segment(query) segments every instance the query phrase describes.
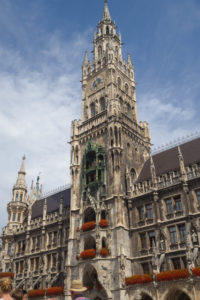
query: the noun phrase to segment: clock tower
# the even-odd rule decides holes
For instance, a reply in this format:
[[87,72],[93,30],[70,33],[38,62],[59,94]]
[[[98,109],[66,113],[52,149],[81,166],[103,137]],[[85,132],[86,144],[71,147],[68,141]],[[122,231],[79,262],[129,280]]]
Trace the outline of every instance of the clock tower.
[[136,178],[150,152],[150,136],[147,122],[138,122],[136,98],[134,68],[129,54],[127,60],[123,60],[121,34],[116,29],[116,24],[111,18],[108,7],[107,1],[104,1],[104,10],[102,19],[98,24],[94,34],[93,49],[93,58],[90,62],[86,51],[82,67],[82,119],[72,121],[71,134],[71,208],[68,256],[66,263],[66,299],[71,299],[68,290],[73,279],[81,278],[88,288],[88,295],[90,299],[125,299],[124,278],[131,273],[129,234],[129,219],[130,213],[129,200],[132,183]]

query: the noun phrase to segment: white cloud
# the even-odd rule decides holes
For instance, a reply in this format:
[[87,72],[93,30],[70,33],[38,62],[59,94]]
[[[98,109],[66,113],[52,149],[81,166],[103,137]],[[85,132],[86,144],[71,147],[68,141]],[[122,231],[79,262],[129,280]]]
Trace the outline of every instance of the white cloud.
[[38,52],[33,64],[31,60],[26,60],[21,54],[2,47],[0,49],[0,64],[1,68],[0,73],[0,129],[1,149],[0,162],[2,173],[0,185],[1,205],[2,217],[0,223],[0,227],[4,225],[7,221],[6,210],[6,205],[10,201],[12,188],[17,176],[23,154],[27,155],[26,166],[28,186],[30,187],[30,183],[41,171],[41,182],[44,186],[44,190],[48,191],[62,185],[69,183],[69,159],[70,147],[68,143],[70,136],[70,126],[72,120],[80,117],[81,101],[81,62],[84,54],[82,50],[88,48],[86,34],[74,36],[73,40],[65,43],[59,38],[59,34],[57,33],[48,38],[45,49]]

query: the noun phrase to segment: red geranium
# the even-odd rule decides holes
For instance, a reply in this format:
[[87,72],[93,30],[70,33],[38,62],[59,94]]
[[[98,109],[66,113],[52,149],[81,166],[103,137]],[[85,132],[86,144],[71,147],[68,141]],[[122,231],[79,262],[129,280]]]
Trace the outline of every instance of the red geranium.
[[92,222],[88,222],[83,224],[82,225],[81,229],[84,231],[92,230],[95,226],[96,223],[94,221],[90,221]]
[[12,280],[14,277],[14,273],[12,272],[0,272],[0,278],[5,277],[10,277]]
[[100,255],[103,257],[107,257],[109,254],[109,252],[107,248],[102,248],[100,251]]
[[46,291],[46,295],[59,295],[63,294],[64,287],[60,286],[59,287],[55,287],[47,288]]
[[80,255],[81,258],[84,259],[91,259],[95,257],[96,253],[95,249],[87,249],[89,250],[82,251]]
[[99,222],[100,227],[104,228],[108,226],[108,220],[105,219],[101,219]]
[[163,281],[168,281],[182,279],[187,278],[189,277],[189,273],[187,269],[180,269],[178,270],[174,270],[162,272],[156,275],[156,279],[158,282]]
[[143,274],[139,275],[135,275],[130,277],[125,278],[125,281],[126,285],[140,284],[143,283],[149,283],[153,281],[152,275],[148,274]]
[[45,290],[44,289],[41,289],[37,290],[32,290],[28,292],[28,297],[43,297],[45,294]]
[[197,267],[193,269],[193,274],[196,276],[200,276],[200,267]]

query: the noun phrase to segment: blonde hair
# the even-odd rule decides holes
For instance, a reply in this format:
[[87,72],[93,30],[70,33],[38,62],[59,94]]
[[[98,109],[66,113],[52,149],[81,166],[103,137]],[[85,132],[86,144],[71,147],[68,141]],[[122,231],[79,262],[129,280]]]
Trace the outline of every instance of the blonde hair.
[[12,283],[10,278],[6,277],[4,279],[3,277],[0,281],[0,289],[1,293],[5,294],[6,293],[10,293],[12,290]]

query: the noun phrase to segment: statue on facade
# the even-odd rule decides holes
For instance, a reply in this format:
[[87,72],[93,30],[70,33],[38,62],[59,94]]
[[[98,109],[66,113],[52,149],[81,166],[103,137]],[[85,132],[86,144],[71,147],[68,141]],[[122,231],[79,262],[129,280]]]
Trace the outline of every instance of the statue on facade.
[[158,247],[154,241],[153,240],[153,245],[152,262],[152,267],[155,274],[159,273],[161,269],[161,267],[165,259],[165,253],[160,254],[160,252],[158,248]]

